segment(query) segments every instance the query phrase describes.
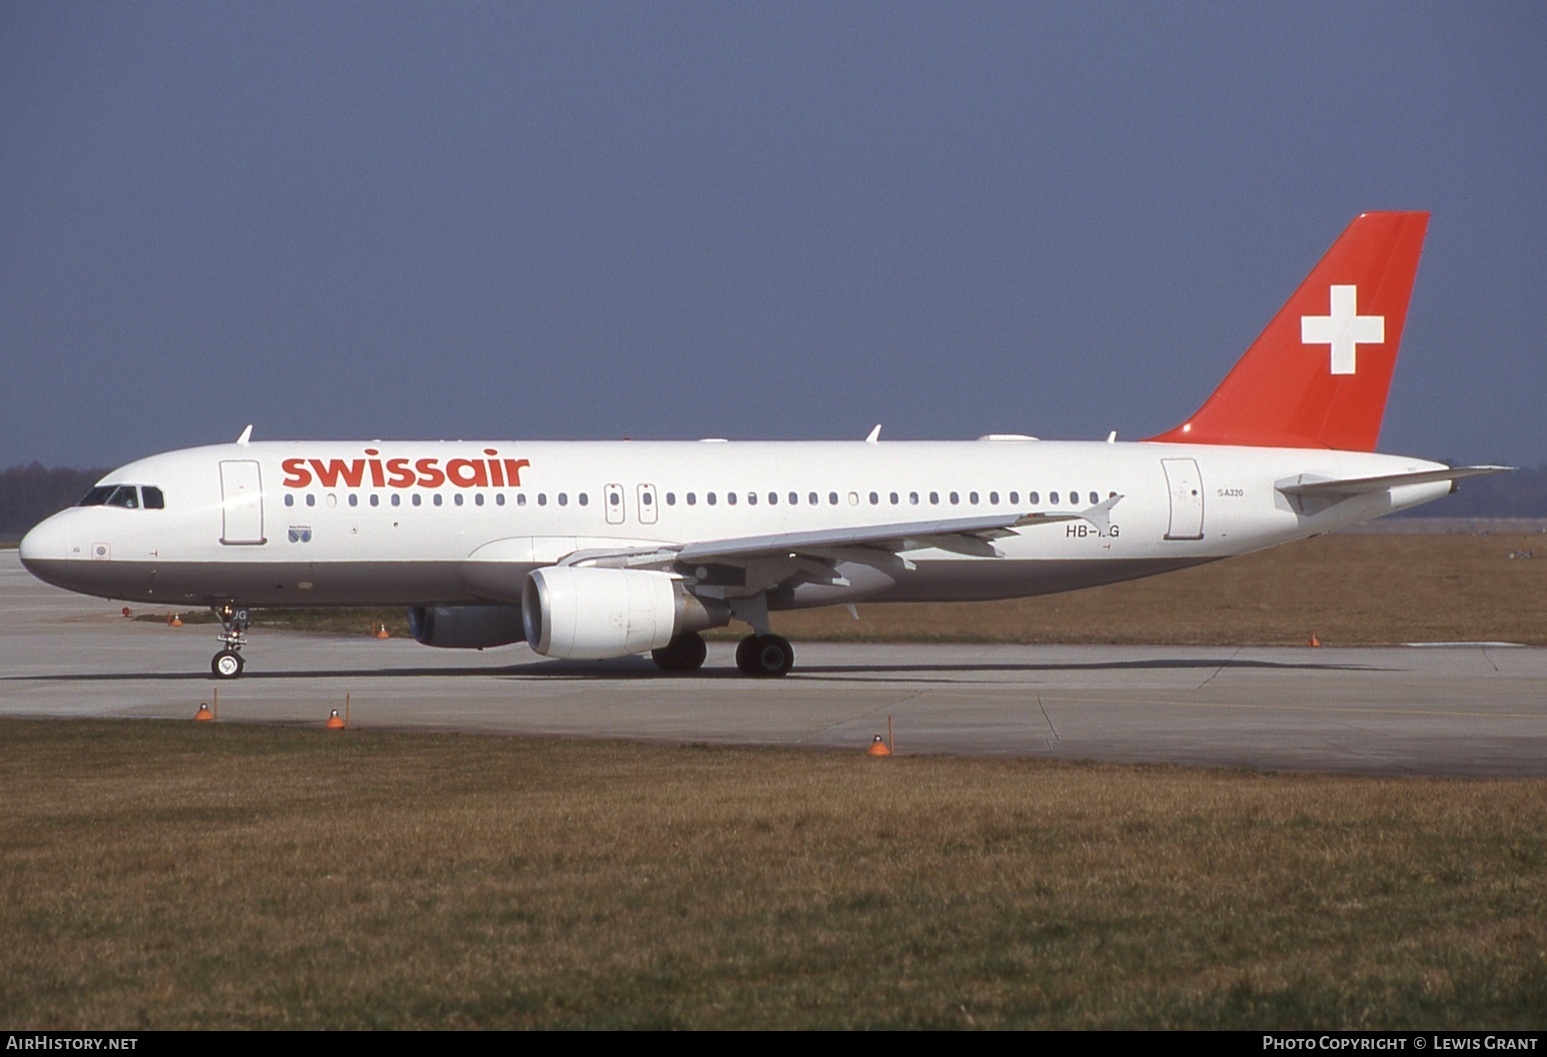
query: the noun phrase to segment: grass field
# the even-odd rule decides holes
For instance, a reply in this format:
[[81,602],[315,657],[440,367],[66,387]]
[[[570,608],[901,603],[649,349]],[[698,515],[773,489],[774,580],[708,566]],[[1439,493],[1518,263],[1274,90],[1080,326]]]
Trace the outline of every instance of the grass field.
[[0,1019],[13,1028],[438,1027],[798,1028],[803,1027],[1540,1027],[1547,1016],[1547,786],[1540,782],[1326,777],[936,757],[881,760],[846,754],[159,723],[0,721],[0,863],[7,898],[0,905]]
[[[1064,594],[1003,602],[946,604],[860,604],[857,622],[842,608],[773,614],[775,629],[796,641],[980,641],[1034,643],[1103,643],[1296,645],[1305,643],[1313,631],[1329,646],[1421,641],[1503,641],[1547,645],[1547,536],[1511,535],[1329,535],[1154,578]],[[383,622],[394,636],[409,633],[403,609],[254,611],[257,625],[366,634]],[[718,638],[738,639],[747,629],[740,625],[715,633]],[[1510,552],[1538,550],[1537,559],[1509,559]]]

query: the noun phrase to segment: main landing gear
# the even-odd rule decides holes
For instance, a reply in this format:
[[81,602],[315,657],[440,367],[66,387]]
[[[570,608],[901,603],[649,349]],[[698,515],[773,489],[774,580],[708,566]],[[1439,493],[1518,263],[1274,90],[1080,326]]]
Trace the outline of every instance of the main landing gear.
[[781,636],[770,634],[754,634],[740,641],[736,650],[736,665],[743,674],[754,677],[782,677],[790,671],[793,665],[794,655],[791,644]]
[[707,646],[702,636],[696,632],[686,632],[675,637],[665,646],[651,652],[652,659],[661,670],[674,673],[684,673],[698,670],[705,661],[707,654]]
[[[785,638],[771,634],[754,634],[740,641],[736,651],[736,665],[743,674],[753,677],[781,677],[792,669],[794,656],[793,648]],[[652,651],[651,656],[658,667],[665,672],[684,673],[696,671],[703,665],[707,655],[707,647],[702,636],[694,631],[676,636],[667,646]]]
[[248,609],[230,604],[223,604],[211,607],[222,624],[223,632],[218,638],[225,646],[211,660],[211,671],[218,679],[234,679],[241,675],[244,667],[244,660],[239,652],[246,643],[246,632],[250,624]]

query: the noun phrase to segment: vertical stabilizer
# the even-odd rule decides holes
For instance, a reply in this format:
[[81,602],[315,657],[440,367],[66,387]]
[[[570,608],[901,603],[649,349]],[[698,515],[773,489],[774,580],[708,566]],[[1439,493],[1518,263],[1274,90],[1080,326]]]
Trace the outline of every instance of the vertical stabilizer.
[[1351,223],[1196,414],[1172,430],[1148,439],[1159,442],[1375,450],[1429,216],[1427,212],[1379,212],[1362,214]]

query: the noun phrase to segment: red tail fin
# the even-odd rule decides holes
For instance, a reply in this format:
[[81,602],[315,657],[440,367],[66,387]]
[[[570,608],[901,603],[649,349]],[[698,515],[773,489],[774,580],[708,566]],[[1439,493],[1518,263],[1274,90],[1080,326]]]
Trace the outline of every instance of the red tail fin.
[[1204,404],[1182,425],[1149,439],[1154,441],[1254,446],[1311,447],[1371,451],[1375,449],[1429,216],[1426,212],[1363,213],[1352,222]]

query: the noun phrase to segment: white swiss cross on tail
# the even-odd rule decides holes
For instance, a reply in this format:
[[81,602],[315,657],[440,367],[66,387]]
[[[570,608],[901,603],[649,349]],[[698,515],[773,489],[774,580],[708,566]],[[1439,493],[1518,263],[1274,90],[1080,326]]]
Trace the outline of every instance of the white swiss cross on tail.
[[1362,316],[1357,314],[1357,285],[1331,285],[1330,290],[1330,314],[1326,316],[1301,316],[1301,344],[1328,344],[1330,348],[1330,374],[1335,375],[1351,375],[1356,373],[1357,344],[1383,344],[1385,339],[1385,316]]

